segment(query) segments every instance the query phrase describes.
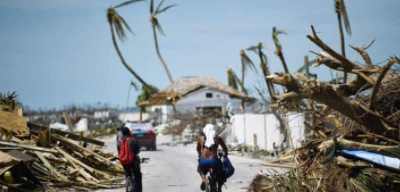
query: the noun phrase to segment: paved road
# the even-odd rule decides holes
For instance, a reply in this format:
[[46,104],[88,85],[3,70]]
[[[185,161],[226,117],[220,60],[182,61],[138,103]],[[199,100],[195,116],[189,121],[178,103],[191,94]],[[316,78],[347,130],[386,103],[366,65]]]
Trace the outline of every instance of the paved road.
[[[170,142],[169,138],[165,136],[158,136],[158,151],[142,151],[140,156],[150,158],[150,162],[142,165],[143,180],[144,192],[176,192],[180,191],[189,192],[200,192],[200,177],[197,172],[197,154],[195,150],[195,144],[170,146],[162,145],[164,143]],[[232,156],[230,158],[236,169],[235,175],[230,178],[226,184],[228,188],[222,191],[234,192],[245,191],[250,181],[256,173],[260,173],[259,160]],[[104,139],[107,145],[106,151],[117,152],[116,149],[115,138]],[[124,189],[119,189],[117,190],[110,190],[113,191],[124,191]]]

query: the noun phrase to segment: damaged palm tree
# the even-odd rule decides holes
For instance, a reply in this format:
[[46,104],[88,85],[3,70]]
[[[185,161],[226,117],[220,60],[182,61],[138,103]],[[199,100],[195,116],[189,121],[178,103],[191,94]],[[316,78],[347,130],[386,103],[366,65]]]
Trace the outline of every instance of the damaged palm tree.
[[153,86],[152,86],[143,80],[126,62],[120,50],[117,42],[115,36],[115,32],[119,38],[123,43],[126,37],[126,29],[133,34],[133,32],[130,27],[122,16],[120,16],[116,10],[118,8],[128,5],[132,3],[143,1],[144,0],[132,0],[123,3],[119,5],[112,7],[110,7],[107,11],[107,19],[109,23],[112,37],[112,39],[114,46],[121,61],[124,66],[141,84],[151,90],[156,91]]
[[228,67],[227,69],[228,85],[233,88],[233,89],[238,90],[238,87],[236,79],[236,75],[233,71],[231,67]]
[[161,8],[165,0],[162,0],[159,4],[155,10],[154,7],[154,0],[151,0],[150,6],[151,22],[153,30],[153,33],[156,50],[158,56],[166,72],[171,84],[175,83],[174,82],[174,81],[166,63],[160,52],[158,43],[157,32],[157,30],[160,34],[165,35],[165,34],[158,20],[157,16],[161,13],[162,13],[175,6],[177,5],[171,5],[164,7],[166,8]]

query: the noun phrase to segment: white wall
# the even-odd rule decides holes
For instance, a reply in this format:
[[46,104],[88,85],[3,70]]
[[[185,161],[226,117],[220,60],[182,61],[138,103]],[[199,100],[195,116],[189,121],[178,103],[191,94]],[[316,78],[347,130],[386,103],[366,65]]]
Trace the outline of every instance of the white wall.
[[[140,119],[140,112],[136,113],[121,113],[118,115],[118,119],[123,122],[128,121],[139,121]],[[143,113],[142,117],[142,121],[143,120],[149,119],[147,118],[149,117],[147,113]]]
[[303,141],[305,137],[304,114],[294,113],[288,113],[287,115],[289,123],[289,125],[292,137],[292,141],[295,148],[299,148],[301,145],[301,141]]
[[282,135],[280,129],[279,131],[280,124],[276,117],[272,114],[266,114],[266,123],[267,131],[266,140],[267,146],[265,150],[269,151],[273,151],[275,150],[273,147],[275,142],[275,146],[278,147],[282,143],[283,139],[283,133]]
[[[283,141],[283,134],[280,133],[279,126],[279,122],[273,114],[247,114],[245,115],[236,115],[232,117],[232,133],[234,137],[234,141],[240,144],[244,143],[247,145],[254,146],[254,134],[257,134],[257,143],[260,148],[268,151],[272,151],[275,149],[273,148],[274,142],[276,147],[279,147]],[[288,116],[291,133],[295,148],[301,147],[300,141],[304,139],[304,131],[303,118],[302,114],[289,114]]]

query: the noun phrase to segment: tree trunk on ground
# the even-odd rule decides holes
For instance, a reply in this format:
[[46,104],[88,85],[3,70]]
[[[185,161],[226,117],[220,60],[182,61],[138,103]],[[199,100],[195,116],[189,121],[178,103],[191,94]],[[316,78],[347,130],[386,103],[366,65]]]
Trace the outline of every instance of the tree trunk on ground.
[[[275,96],[280,104],[281,103],[308,98],[321,103],[339,112],[353,120],[361,124],[377,133],[382,134],[386,132],[390,129],[386,122],[384,118],[377,113],[368,109],[367,107],[360,103],[350,100],[339,93],[329,84],[321,82],[318,80],[310,80],[300,74],[297,74],[297,77],[303,81],[303,84],[298,83],[296,78],[287,78],[288,74],[282,75],[273,75],[266,77],[274,83],[282,85],[288,88],[291,84],[295,84],[301,88],[297,91],[293,91],[279,95]],[[291,79],[291,81],[287,81],[287,79]]]

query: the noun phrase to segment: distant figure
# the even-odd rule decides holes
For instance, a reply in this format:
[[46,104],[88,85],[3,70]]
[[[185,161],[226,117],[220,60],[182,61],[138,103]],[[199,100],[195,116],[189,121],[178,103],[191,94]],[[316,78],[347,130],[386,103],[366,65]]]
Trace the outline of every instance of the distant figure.
[[203,130],[204,136],[199,137],[197,145],[197,150],[199,158],[199,162],[198,171],[200,173],[202,182],[200,188],[204,191],[206,187],[205,185],[206,175],[210,168],[212,168],[216,174],[218,185],[218,192],[221,192],[223,184],[226,182],[226,178],[222,163],[219,159],[217,152],[220,145],[223,150],[225,158],[228,156],[228,150],[225,143],[221,137],[217,136],[213,124],[207,124]]
[[[132,137],[130,137],[131,135],[129,128],[125,127],[124,127],[121,132],[122,132],[122,136],[118,142],[118,135],[117,138],[117,147],[120,158],[121,163],[123,166],[126,178],[128,178],[133,173],[134,175],[136,186],[139,192],[143,191],[142,190],[142,174],[140,168],[140,159],[139,155],[140,151],[140,146],[136,139]],[[123,144],[123,142],[128,142],[130,150],[134,153],[134,158],[132,162],[128,164],[123,164],[121,160],[121,153],[120,149]]]
[[117,130],[116,142],[119,143],[122,137],[123,136],[122,131],[124,127],[118,127]]

